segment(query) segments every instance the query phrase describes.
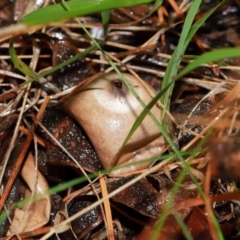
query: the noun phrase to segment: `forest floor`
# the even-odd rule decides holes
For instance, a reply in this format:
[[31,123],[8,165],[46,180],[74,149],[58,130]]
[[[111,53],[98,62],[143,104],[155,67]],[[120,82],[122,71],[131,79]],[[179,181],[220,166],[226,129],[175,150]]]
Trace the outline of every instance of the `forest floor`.
[[[160,240],[183,239],[205,240],[212,239],[240,239],[240,173],[239,169],[240,159],[240,123],[238,107],[240,87],[240,1],[180,1],[168,0],[157,6],[151,3],[85,15],[65,21],[55,21],[29,26],[28,21],[45,21],[44,17],[51,19],[51,12],[42,12],[38,19],[36,14],[17,23],[24,15],[38,8],[37,1],[29,3],[25,0],[3,0],[0,6],[0,179],[1,188],[0,209],[0,239],[85,239],[135,240],[156,239]],[[47,1],[38,1],[47,6]]]

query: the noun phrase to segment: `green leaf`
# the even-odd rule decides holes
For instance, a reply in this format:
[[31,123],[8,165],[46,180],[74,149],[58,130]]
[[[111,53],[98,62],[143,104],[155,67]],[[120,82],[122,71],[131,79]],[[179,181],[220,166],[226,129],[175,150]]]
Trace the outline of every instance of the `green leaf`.
[[155,0],[122,0],[118,1],[114,0],[72,0],[67,2],[68,8],[65,8],[65,3],[60,3],[48,6],[37,10],[23,17],[19,22],[22,23],[31,25],[35,25],[48,24],[52,22],[56,22],[65,20],[71,18],[81,16],[113,9],[115,8],[128,7],[134,6],[140,4],[144,4],[153,2]]

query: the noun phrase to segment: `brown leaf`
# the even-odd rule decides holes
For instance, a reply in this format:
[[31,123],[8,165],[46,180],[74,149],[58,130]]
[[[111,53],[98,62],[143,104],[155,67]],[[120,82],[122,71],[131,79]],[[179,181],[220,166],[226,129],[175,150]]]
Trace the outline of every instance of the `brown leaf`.
[[186,224],[188,229],[194,240],[199,240],[203,239],[206,240],[210,240],[212,239],[209,226],[206,217],[203,213],[199,208],[193,208],[193,210],[192,212],[186,220]]
[[[49,221],[51,206],[50,196],[43,196],[42,198],[25,206],[21,209],[17,208],[15,211],[14,216],[12,221],[12,225],[18,233],[26,231],[31,231],[38,228],[43,226]],[[47,183],[45,179],[39,171],[36,172],[35,165],[35,161],[31,153],[30,153],[27,158],[23,166],[21,173],[22,177],[28,186],[31,192],[26,189],[25,193],[25,197],[29,197],[33,194],[44,194],[49,188]],[[15,233],[11,226],[7,235]]]
[[[150,239],[154,235],[152,234],[157,234],[157,240],[174,240],[176,239],[181,240],[185,239],[180,227],[173,216],[169,216],[165,222],[165,223],[160,233],[156,233],[154,228],[157,223],[158,222],[153,222],[149,225],[145,227],[141,233],[136,237],[136,240],[141,240]],[[194,208],[193,210],[187,218],[185,222],[187,228],[194,240],[212,240],[209,227],[206,218],[203,214],[202,211],[197,208]]]
[[[117,202],[124,204],[138,212],[144,215],[152,217],[157,217],[160,213],[158,201],[157,192],[152,186],[145,178],[144,178],[139,181],[131,186],[122,191],[118,194],[113,197],[112,199]],[[117,180],[107,184],[109,192],[113,191],[127,182],[134,178],[136,176],[132,176],[128,177],[115,179]]]
[[[78,239],[80,239],[87,235],[88,233],[94,229],[103,221],[100,208],[99,206],[92,209],[88,212],[80,217],[76,219],[71,223],[72,227],[73,230],[78,237]],[[94,198],[89,197],[85,196],[87,197],[74,198],[68,205],[68,210],[69,216],[71,216],[78,212],[79,212],[92,204],[94,200],[97,200]]]
[[[65,90],[76,85],[84,80],[94,74],[93,70],[91,69],[89,64],[88,64],[82,59],[74,62],[66,66],[55,72],[54,71],[53,78],[53,82],[59,89],[64,90]],[[79,53],[79,50],[74,46],[70,43],[66,41],[53,41],[55,42],[50,44],[53,54],[52,62],[53,60],[53,66],[55,66],[69,59]]]
[[0,120],[0,144],[2,145],[3,142],[7,135],[8,135],[9,131],[13,130],[11,128],[11,127],[15,122],[16,124],[17,118],[18,120],[18,115],[16,114],[11,114],[5,117],[1,117]]
[[[57,141],[61,143],[64,148],[76,159],[83,168],[91,172],[97,171],[101,169],[101,164],[96,153],[82,128],[74,121],[59,110],[48,110],[45,114],[44,118],[42,121],[43,124],[48,130],[56,139]],[[63,151],[43,129],[39,129],[43,138],[47,143],[46,145],[49,162],[59,165],[63,165],[76,166],[73,162]]]

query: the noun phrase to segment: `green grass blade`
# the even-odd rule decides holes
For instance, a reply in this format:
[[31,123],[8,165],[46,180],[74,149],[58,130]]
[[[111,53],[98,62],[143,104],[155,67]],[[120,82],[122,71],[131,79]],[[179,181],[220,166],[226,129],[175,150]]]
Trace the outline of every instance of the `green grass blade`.
[[176,184],[174,184],[173,188],[172,188],[170,197],[169,197],[167,202],[166,203],[162,212],[161,217],[159,221],[155,227],[155,228],[151,237],[151,240],[157,240],[158,238],[158,236],[162,229],[164,225],[166,219],[170,210],[173,205],[173,202],[176,195],[178,191],[180,185],[183,181],[185,177],[186,172],[187,174],[187,170],[185,167],[180,173],[180,174],[177,179]]
[[[45,71],[38,75],[33,71],[20,59],[19,59],[13,46],[13,41],[11,38],[9,46],[9,54],[11,58],[11,60],[16,68],[25,75],[31,78],[31,80],[25,82],[22,84],[26,84],[35,81],[37,81],[39,78],[44,77],[54,72],[55,71],[59,70],[59,69],[68,65],[75,61],[80,59],[84,57],[93,51],[97,49],[96,45],[93,45],[88,48],[84,51],[59,64],[57,66],[53,67],[49,70]],[[102,42],[98,43],[101,44],[101,43]]]
[[[175,75],[176,77],[181,60],[181,56],[184,54],[187,47],[192,38],[205,21],[207,20],[216,9],[227,1],[227,0],[222,1],[222,2],[212,9],[195,23],[191,26],[192,23],[196,14],[201,3],[201,1],[194,1],[189,10],[185,21],[178,45],[171,58],[168,65],[169,66],[166,70],[166,72],[163,81],[162,88],[164,88],[169,82],[173,81]],[[172,92],[174,85],[172,85],[166,93],[162,99],[163,104],[166,109],[168,109]]]
[[177,212],[176,214],[175,212],[174,217],[178,223],[181,228],[182,231],[186,239],[187,240],[194,240],[189,231],[186,225],[182,219]]
[[[56,66],[55,66],[50,69],[45,71],[38,75],[34,75],[36,76],[31,79],[31,80],[24,83],[25,84],[33,81],[37,81],[38,79],[46,76],[68,65],[77,60],[81,59],[93,51],[97,49],[96,45],[92,45],[84,51],[80,53],[79,53],[65,61],[61,63]],[[101,44],[100,42],[99,44]]]
[[150,16],[158,9],[161,4],[162,6],[163,0],[156,0],[151,11],[143,18],[145,19]]
[[146,106],[136,120],[133,125],[124,142],[121,148],[122,149],[129,140],[133,134],[142,122],[146,116],[150,111],[152,107],[156,104],[160,97],[168,90],[169,86],[173,84],[173,82],[171,82],[167,87],[166,85],[165,89],[161,90]]
[[183,47],[185,53],[185,51],[189,43],[198,30],[204,23],[216,10],[218,8],[222,5],[228,1],[229,0],[224,0],[221,2],[209,11],[203,16],[194,24],[192,26],[187,37]]
[[203,54],[198,57],[192,62],[185,67],[176,77],[175,80],[177,80],[184,76],[186,74],[200,66],[202,64],[211,62],[215,62],[221,60],[225,58],[230,58],[239,57],[240,55],[240,48],[226,48],[224,49],[214,50]]
[[[172,203],[176,195],[180,185],[183,181],[187,173],[188,174],[189,174],[191,178],[196,185],[202,199],[206,199],[205,193],[204,193],[202,188],[196,183],[195,178],[192,178],[192,174],[189,170],[189,168],[188,164],[185,164],[184,167],[177,178],[177,179],[172,189],[170,198],[169,199],[164,208],[160,219],[156,226],[155,230],[151,239],[152,240],[157,240],[158,234],[162,229],[164,225],[165,221],[172,206]],[[219,225],[214,215],[210,217],[212,217],[215,228],[216,228],[219,239],[224,240],[224,238],[222,238],[222,233]],[[200,142],[197,147],[197,149],[201,150],[203,146],[208,138],[211,134],[212,130],[209,130],[205,136]],[[193,160],[197,153],[197,151],[194,155],[194,153],[190,155]],[[207,149],[204,150],[207,151]],[[182,153],[181,156],[183,156]]]
[[[144,4],[153,2],[155,0],[122,0],[118,1],[108,0],[72,0],[67,2],[68,7],[66,10],[65,5],[60,3],[48,6],[37,10],[23,17],[19,22],[22,23],[31,25],[35,25],[48,24],[52,22],[56,22],[79,16],[81,16],[112,9],[116,8],[125,7],[129,7],[134,6],[140,4]],[[68,10],[69,7],[69,12]]]
[[9,48],[9,54],[14,65],[18,70],[27,76],[28,76],[33,79],[38,77],[38,75],[33,71],[20,59],[19,59],[13,46],[13,42],[11,38]]
[[[61,68],[66,66],[74,62],[74,61],[82,59],[84,57],[92,52],[97,49],[97,46],[95,44],[91,46],[83,51],[84,52],[79,53],[65,61],[61,63],[54,67],[53,67],[49,70],[47,70],[43,72],[40,75],[39,73],[39,77],[44,77],[60,69]],[[101,42],[97,43],[100,45],[103,43]]]
[[110,19],[110,10],[105,10],[104,12],[103,10],[101,14],[102,18],[102,23],[104,31],[104,37],[108,36],[107,35],[108,24]]
[[[162,89],[166,89],[165,88],[169,83],[173,81],[174,76],[176,76],[178,71],[179,66],[181,61],[181,57],[184,53],[185,49],[184,48],[185,43],[187,38],[192,24],[196,14],[202,1],[200,0],[196,0],[194,1],[193,1],[191,6],[187,14],[183,27],[177,48],[175,50],[168,64],[168,66],[166,70],[162,85]],[[174,88],[174,84],[169,87],[169,88],[165,95],[161,99],[164,106],[163,116],[164,114],[165,116],[165,111],[170,108],[169,107],[170,100],[173,88]]]
[[[36,194],[33,196],[26,198],[23,199],[11,205],[8,210],[22,207],[31,202],[37,201],[38,200],[45,196],[58,193],[68,189],[68,188],[88,181],[88,180],[85,175],[80,177],[63,183],[62,183],[50,188],[50,189],[40,194]],[[153,162],[154,161],[161,161],[163,160],[176,158],[176,156],[174,153],[170,153],[163,156],[147,159],[137,164],[140,164],[149,161]],[[133,164],[132,163],[128,163],[123,166],[118,166],[108,169],[104,169],[100,171],[102,175],[107,174],[114,170],[116,170],[122,167],[128,167]],[[99,176],[99,173],[91,173],[87,175],[89,179],[94,179]],[[6,215],[4,211],[0,214],[0,225],[6,219]],[[180,153],[184,156],[185,155],[190,155],[196,152],[194,151],[189,151],[187,152]]]

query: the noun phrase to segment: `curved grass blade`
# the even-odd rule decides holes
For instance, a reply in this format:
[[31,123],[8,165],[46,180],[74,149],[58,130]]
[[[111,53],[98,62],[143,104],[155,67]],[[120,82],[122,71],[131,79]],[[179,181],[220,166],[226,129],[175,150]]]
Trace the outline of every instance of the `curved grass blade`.
[[116,8],[125,7],[129,7],[134,6],[140,4],[144,4],[153,2],[155,0],[123,0],[119,1],[107,0],[72,0],[67,2],[69,10],[65,8],[65,4],[60,3],[48,6],[37,10],[23,17],[19,22],[22,23],[32,25],[49,24],[47,23],[62,21],[74,17],[81,16],[112,9]]
[[185,67],[175,78],[176,81],[186,74],[200,66],[202,64],[211,62],[215,62],[221,60],[225,58],[230,58],[239,57],[240,55],[240,48],[226,48],[224,49],[214,50],[210,52],[205,53],[196,58],[196,59]]
[[13,41],[11,38],[9,46],[9,54],[14,65],[18,70],[27,76],[31,78],[32,79],[23,83],[25,84],[29,83],[33,81],[37,81],[38,79],[46,76],[60,69],[61,68],[66,66],[71,63],[84,57],[88,54],[97,49],[96,45],[92,45],[92,46],[88,48],[84,51],[78,54],[54,67],[53,67],[49,70],[45,71],[38,75],[33,71],[20,59],[19,59],[13,46]]
[[[45,196],[58,193],[68,189],[68,188],[82,183],[87,182],[87,180],[86,176],[81,176],[81,177],[62,183],[50,188],[50,189],[45,192],[40,194],[36,194],[33,196],[26,198],[23,199],[15,203],[10,207],[11,209],[20,208],[31,202],[37,201],[38,200]],[[163,156],[147,159],[139,163],[140,164],[143,162],[152,161],[150,162],[158,161],[162,161],[164,160],[176,158],[176,156],[174,153],[170,153]],[[124,166],[117,166],[110,169],[105,169],[100,171],[101,174],[107,174],[114,170],[116,170]],[[97,173],[89,173],[88,176],[89,179],[94,179],[99,176],[99,175],[98,171]],[[6,215],[4,211],[0,214],[0,225],[6,219]],[[184,156],[185,155],[190,155],[197,152],[196,151],[196,150],[192,151],[184,152],[180,153]],[[132,164],[130,163],[126,164],[123,165],[126,167],[128,167]]]

